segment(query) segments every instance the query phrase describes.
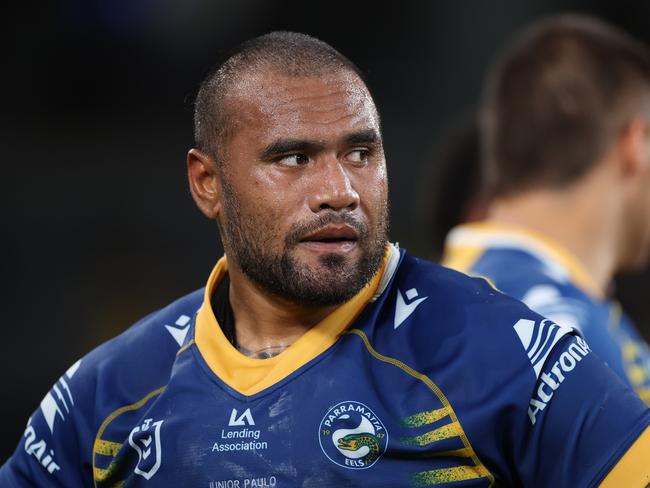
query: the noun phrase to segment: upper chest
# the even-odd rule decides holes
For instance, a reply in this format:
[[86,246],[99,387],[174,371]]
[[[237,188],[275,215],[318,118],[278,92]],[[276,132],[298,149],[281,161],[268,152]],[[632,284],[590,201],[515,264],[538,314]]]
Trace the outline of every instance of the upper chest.
[[[115,443],[114,455],[95,454],[95,466],[101,468],[106,485],[128,478],[132,484],[149,480],[172,486],[181,483],[197,486],[357,486],[368,483],[374,486],[413,486],[424,483],[432,485],[464,480],[472,486],[486,486],[491,475],[479,458],[472,434],[490,424],[490,408],[477,408],[481,403],[480,393],[472,399],[465,389],[452,389],[448,377],[433,371],[421,373],[399,359],[380,353],[360,337],[350,337],[332,351],[261,393],[248,397],[237,394],[206,370],[199,357],[192,358],[172,379],[164,391],[133,409],[116,416],[102,433],[96,446],[104,442]],[[443,380],[445,392],[435,381],[436,376]]]

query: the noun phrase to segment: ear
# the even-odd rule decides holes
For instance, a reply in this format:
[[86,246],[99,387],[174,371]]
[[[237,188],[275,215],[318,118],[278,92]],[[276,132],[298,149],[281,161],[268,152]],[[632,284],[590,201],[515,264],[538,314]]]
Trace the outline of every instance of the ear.
[[649,138],[650,128],[646,119],[639,116],[632,118],[620,135],[619,142],[619,148],[624,174],[635,176],[641,173],[647,172],[650,168],[650,142]]
[[210,219],[218,219],[221,211],[221,183],[216,163],[210,156],[195,148],[191,148],[187,155],[187,170],[190,189],[191,193],[196,204],[203,213]]

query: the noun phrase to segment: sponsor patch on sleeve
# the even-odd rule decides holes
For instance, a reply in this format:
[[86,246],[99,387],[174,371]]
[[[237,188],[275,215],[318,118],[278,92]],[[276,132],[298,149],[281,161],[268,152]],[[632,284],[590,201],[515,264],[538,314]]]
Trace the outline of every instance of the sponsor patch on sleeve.
[[574,332],[572,328],[561,326],[547,319],[543,319],[538,322],[527,319],[521,319],[513,326],[523,346],[535,372],[537,378],[540,377],[541,370],[549,354],[552,350],[554,345],[565,335]]
[[538,415],[543,411],[554,396],[555,391],[559,389],[564,381],[576,367],[591,351],[585,340],[577,336],[559,356],[557,360],[551,365],[547,365],[544,372],[539,377],[533,396],[529,401],[528,414],[531,424],[535,425]]

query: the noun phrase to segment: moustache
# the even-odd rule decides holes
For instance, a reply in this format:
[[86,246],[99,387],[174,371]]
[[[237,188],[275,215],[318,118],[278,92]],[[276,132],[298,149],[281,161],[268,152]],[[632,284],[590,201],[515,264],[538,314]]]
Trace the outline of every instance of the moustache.
[[308,222],[301,222],[293,224],[290,229],[285,238],[285,243],[288,248],[297,244],[306,236],[316,232],[330,224],[340,225],[344,224],[349,226],[355,230],[360,241],[365,239],[368,235],[368,227],[365,221],[358,216],[350,213],[338,213],[334,211],[329,211],[326,213],[318,216]]

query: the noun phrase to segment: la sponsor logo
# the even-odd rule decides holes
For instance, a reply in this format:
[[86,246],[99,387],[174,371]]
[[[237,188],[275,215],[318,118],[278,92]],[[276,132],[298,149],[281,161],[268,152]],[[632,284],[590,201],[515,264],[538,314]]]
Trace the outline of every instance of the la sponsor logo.
[[230,441],[222,442],[218,441],[213,443],[211,451],[216,452],[241,451],[258,451],[268,449],[268,442],[260,440],[261,434],[261,429],[251,429],[246,426],[255,426],[255,422],[249,407],[239,416],[237,409],[233,408],[231,412],[228,424],[229,430],[221,429],[221,439]]
[[566,377],[565,375],[573,371],[576,366],[591,350],[584,339],[580,337],[576,337],[576,342],[570,344],[566,351],[562,353],[558,359],[551,368],[549,373],[545,372],[541,374],[537,384],[537,389],[534,397],[529,401],[528,415],[533,426],[536,422],[538,413],[544,410],[553,397],[554,393],[561,385],[564,381]]
[[238,415],[237,409],[233,408],[230,417],[228,425],[231,426],[242,426],[249,425],[251,426],[256,425],[251,412],[249,407],[239,416]]

